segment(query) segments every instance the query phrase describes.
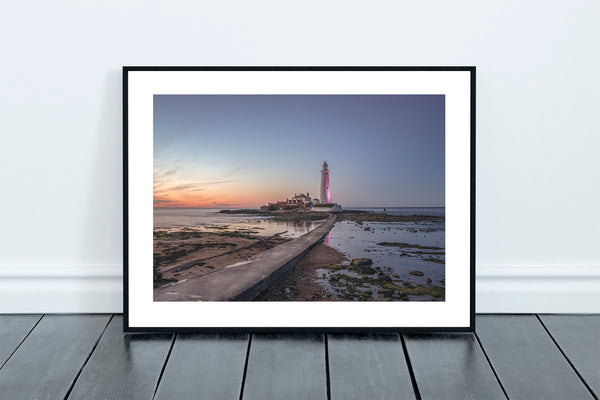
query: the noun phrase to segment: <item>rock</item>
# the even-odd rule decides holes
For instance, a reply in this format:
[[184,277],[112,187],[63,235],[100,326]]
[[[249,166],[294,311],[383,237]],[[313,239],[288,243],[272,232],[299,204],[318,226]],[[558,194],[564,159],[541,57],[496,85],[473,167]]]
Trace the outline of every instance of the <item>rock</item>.
[[391,298],[394,292],[391,290],[379,290],[378,292],[379,294],[384,296],[385,297]]
[[392,282],[392,280],[390,276],[385,274],[379,274],[378,277],[378,279],[383,281],[386,282]]
[[372,263],[372,259],[368,258],[358,258],[356,259],[352,259],[351,264],[353,266],[362,265],[366,265],[371,266],[373,262]]
[[410,274],[416,276],[424,276],[424,273],[420,271],[416,270],[415,271],[411,271]]
[[426,280],[426,283],[429,284],[433,281],[428,277]]
[[372,274],[376,272],[374,269],[367,265],[361,265],[359,266],[355,266],[354,268],[355,270],[365,274]]
[[352,259],[350,266],[355,270],[365,273],[370,274],[375,273],[375,270],[371,267],[372,265],[372,259],[368,258],[359,258],[355,259]]

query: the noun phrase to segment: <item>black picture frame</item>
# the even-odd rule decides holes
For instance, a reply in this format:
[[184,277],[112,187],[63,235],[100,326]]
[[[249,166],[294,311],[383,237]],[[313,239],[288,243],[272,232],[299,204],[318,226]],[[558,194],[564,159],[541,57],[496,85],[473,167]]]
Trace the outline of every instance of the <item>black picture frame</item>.
[[[367,66],[353,67],[331,66],[287,66],[283,67],[265,66],[124,66],[122,71],[123,87],[123,253],[123,298],[124,332],[149,332],[166,333],[177,332],[188,333],[192,332],[209,333],[247,333],[262,332],[267,333],[284,332],[390,332],[423,333],[458,332],[473,332],[475,328],[475,211],[476,199],[475,195],[476,175],[475,161],[476,153],[476,66]],[[185,326],[135,326],[130,323],[131,316],[130,303],[130,240],[131,228],[129,219],[130,161],[130,152],[133,147],[129,141],[130,118],[129,101],[131,93],[129,85],[131,73],[146,71],[156,72],[197,71],[365,71],[457,71],[469,73],[469,114],[470,169],[469,218],[469,243],[470,247],[469,266],[469,326],[405,327],[401,326],[391,327],[386,326],[352,327],[327,326],[267,327],[223,326],[219,327]]]

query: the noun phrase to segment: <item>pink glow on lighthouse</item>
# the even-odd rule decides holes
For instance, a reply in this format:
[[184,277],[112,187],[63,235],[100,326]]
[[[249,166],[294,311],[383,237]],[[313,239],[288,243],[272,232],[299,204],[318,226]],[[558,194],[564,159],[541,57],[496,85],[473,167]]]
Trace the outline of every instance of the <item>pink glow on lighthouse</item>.
[[320,193],[321,199],[320,199],[322,203],[331,203],[330,189],[329,176],[329,170],[326,161],[323,162],[321,173],[321,188]]

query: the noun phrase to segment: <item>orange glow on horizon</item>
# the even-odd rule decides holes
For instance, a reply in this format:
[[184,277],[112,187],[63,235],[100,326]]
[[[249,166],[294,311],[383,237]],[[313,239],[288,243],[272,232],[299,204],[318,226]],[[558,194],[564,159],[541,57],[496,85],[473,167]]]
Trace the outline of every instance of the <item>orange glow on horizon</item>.
[[153,203],[155,208],[257,208],[272,202],[284,201],[293,197],[295,193],[312,191],[318,184],[318,174],[313,183],[309,179],[289,179],[297,174],[296,168],[287,169],[281,168],[275,171],[269,169],[257,172],[247,170],[242,168],[238,171],[229,171],[211,170],[211,166],[201,167],[177,168],[173,166],[157,165],[154,170]]
[[246,184],[242,185],[238,182],[215,185],[201,186],[196,186],[192,184],[181,182],[158,183],[155,181],[154,193],[153,195],[155,208],[256,208],[269,203],[282,200],[293,196],[293,193],[283,193],[282,189],[262,188]]

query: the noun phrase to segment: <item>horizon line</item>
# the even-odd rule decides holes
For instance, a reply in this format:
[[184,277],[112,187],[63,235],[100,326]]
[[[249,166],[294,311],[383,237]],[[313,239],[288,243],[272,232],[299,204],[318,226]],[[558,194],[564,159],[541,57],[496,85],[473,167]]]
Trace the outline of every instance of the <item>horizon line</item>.
[[[253,206],[241,207],[214,207],[192,206],[171,207],[161,206],[157,207],[156,205],[152,207],[158,209],[162,208],[177,209],[181,208],[204,209],[249,209],[260,208],[263,206],[259,206],[251,207]],[[379,206],[368,206],[362,205],[356,206],[342,206],[342,208],[445,208],[445,206],[385,206],[387,205]]]

